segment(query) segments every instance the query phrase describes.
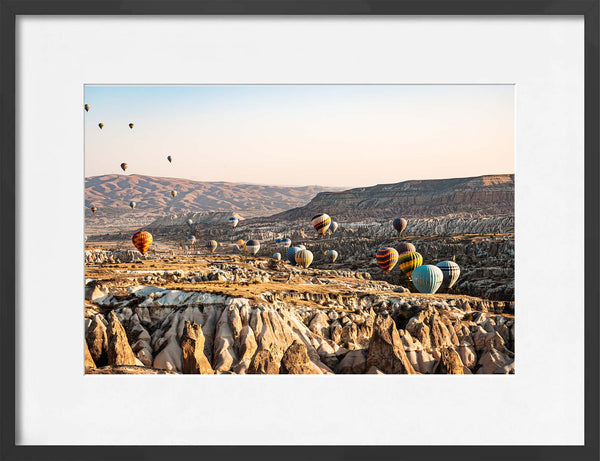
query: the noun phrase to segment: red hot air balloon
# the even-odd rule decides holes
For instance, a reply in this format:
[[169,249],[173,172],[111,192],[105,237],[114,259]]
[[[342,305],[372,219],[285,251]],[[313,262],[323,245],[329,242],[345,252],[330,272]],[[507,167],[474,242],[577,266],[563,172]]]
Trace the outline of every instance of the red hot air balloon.
[[153,237],[149,232],[145,231],[139,231],[133,235],[132,240],[134,245],[142,255],[146,255],[145,254],[151,245],[153,241]]

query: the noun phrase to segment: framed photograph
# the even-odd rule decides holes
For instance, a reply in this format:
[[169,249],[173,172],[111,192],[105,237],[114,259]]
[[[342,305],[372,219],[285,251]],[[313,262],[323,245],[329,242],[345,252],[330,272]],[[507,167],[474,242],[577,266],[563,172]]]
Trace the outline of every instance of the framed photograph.
[[2,459],[194,459],[198,457],[234,459],[599,459],[598,315],[599,31],[599,0],[509,1],[202,1],[0,1],[2,122],[2,272],[1,343]]

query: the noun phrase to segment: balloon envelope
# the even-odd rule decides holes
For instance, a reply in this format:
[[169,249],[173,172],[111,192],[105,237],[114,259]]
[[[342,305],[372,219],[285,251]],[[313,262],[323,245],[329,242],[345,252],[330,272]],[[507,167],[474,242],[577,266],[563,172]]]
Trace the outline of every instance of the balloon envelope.
[[325,213],[316,215],[311,219],[311,223],[315,229],[319,234],[322,237],[329,228],[331,223],[331,218]]
[[129,204],[129,205],[133,210],[136,206],[136,202],[132,201]]
[[256,255],[258,252],[260,248],[260,241],[252,239],[253,240],[248,240],[245,245],[245,250],[253,255]]
[[407,225],[407,221],[403,218],[395,218],[393,221],[393,226],[398,233],[399,234],[401,234],[405,229]]
[[84,107],[87,113],[88,110],[89,112],[90,106],[89,104],[85,104]]
[[234,228],[236,227],[239,221],[238,218],[231,216],[228,221],[232,226]]
[[432,265],[421,265],[412,272],[412,282],[419,292],[424,293],[433,294],[438,290],[442,283],[443,279],[443,273],[439,267]]
[[281,260],[281,254],[278,252],[277,252],[273,254],[273,259],[277,260]]
[[331,227],[332,232],[334,232],[338,229],[339,225],[337,222],[333,221],[332,220]]
[[100,129],[102,129],[104,125],[103,123],[99,123],[98,125]]
[[415,251],[401,254],[398,261],[401,269],[406,275],[406,276],[410,278],[414,270],[422,264],[423,260],[422,255]]
[[306,247],[304,245],[300,244],[298,245],[294,245],[298,248],[302,250],[306,250]]
[[443,277],[442,284],[444,288],[451,288],[455,284],[459,277],[460,273],[460,268],[458,264],[453,261],[443,261],[435,265],[442,271]]
[[214,253],[218,246],[218,244],[215,240],[211,240],[208,244],[208,248],[210,249],[211,253]]
[[401,254],[409,252],[415,252],[416,248],[413,244],[405,242],[400,242],[396,248],[399,254]]
[[332,263],[336,260],[338,256],[338,252],[335,250],[329,250],[325,252],[325,254]]
[[188,238],[188,242],[192,244],[194,244],[196,241],[196,237],[194,235],[190,235]]
[[301,251],[303,251],[299,248],[294,246],[295,247],[289,247],[286,252],[286,257],[290,264],[295,265],[296,265],[295,254]]
[[391,271],[398,261],[398,253],[394,248],[388,247],[386,248],[382,248],[377,250],[376,255],[376,260],[380,267],[386,274]]
[[177,191],[173,190],[170,192],[170,193],[172,197],[176,197],[177,195]]
[[313,253],[308,250],[304,249],[299,251],[295,254],[295,262],[299,265],[305,268],[309,267],[313,260]]
[[128,164],[126,163],[121,163],[121,165],[120,166],[123,171],[126,171],[127,167],[128,169]]
[[132,129],[133,129],[134,125],[133,123],[129,123],[129,128]]
[[284,256],[286,255],[287,251],[287,250],[291,245],[291,240],[288,238],[281,238],[283,239],[279,239],[278,238],[279,242],[276,242],[278,247],[281,251]]
[[190,226],[192,226],[193,222],[192,219],[189,219],[185,222]]
[[132,240],[134,245],[143,256],[147,251],[151,245],[153,241],[153,237],[149,232],[145,231],[139,231],[133,235]]
[[92,206],[91,209],[92,213],[95,213],[97,210],[98,209],[94,206]]
[[168,163],[172,163],[173,158],[172,157],[170,154],[167,158],[167,160],[170,162]]

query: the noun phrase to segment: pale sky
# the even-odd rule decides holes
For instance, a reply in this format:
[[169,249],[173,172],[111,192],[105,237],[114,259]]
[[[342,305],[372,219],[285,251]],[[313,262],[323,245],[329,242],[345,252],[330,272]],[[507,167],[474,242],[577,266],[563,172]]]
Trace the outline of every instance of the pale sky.
[[[87,177],[122,172],[119,166],[123,161],[129,164],[128,173],[199,180],[281,185],[312,185],[357,187],[419,179],[466,177],[487,174],[514,173],[514,93],[511,85],[346,85],[166,86],[89,86],[85,87],[85,103],[90,104],[90,112],[85,112],[85,173]],[[131,121],[135,125],[133,131],[127,126]],[[97,126],[101,121],[105,125],[101,131]],[[165,158],[173,155],[172,165]]]

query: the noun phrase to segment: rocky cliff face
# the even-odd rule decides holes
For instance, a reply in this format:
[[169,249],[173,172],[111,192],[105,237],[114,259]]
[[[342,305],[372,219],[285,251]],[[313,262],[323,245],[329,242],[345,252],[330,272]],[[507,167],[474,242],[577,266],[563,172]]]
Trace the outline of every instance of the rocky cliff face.
[[305,206],[293,209],[273,216],[272,220],[305,220],[317,213],[325,212],[339,220],[358,220],[388,218],[400,215],[408,219],[438,216],[473,214],[480,216],[514,214],[514,175],[490,175],[486,176],[454,179],[409,181],[393,184],[378,185],[371,187],[359,188],[338,192],[321,192]]
[[[86,364],[88,372],[113,373],[171,372],[205,374],[265,374],[426,373],[514,373],[514,304],[465,296],[412,294],[404,288],[372,279],[368,273],[294,268],[278,262],[259,259],[229,264],[214,256],[206,265],[177,270],[159,269],[134,271],[130,266],[92,271],[86,289]],[[144,261],[145,269],[159,261]],[[138,285],[142,279],[152,284]]]

